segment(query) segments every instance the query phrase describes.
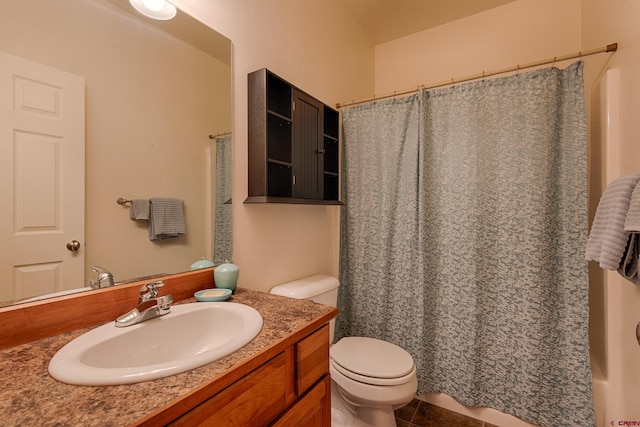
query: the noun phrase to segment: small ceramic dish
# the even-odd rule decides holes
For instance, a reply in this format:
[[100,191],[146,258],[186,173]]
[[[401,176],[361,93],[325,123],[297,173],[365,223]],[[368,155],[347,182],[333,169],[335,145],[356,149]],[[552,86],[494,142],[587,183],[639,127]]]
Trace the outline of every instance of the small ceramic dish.
[[216,288],[211,289],[206,289],[198,291],[194,295],[197,301],[207,302],[222,301],[227,300],[231,296],[232,292],[230,289]]

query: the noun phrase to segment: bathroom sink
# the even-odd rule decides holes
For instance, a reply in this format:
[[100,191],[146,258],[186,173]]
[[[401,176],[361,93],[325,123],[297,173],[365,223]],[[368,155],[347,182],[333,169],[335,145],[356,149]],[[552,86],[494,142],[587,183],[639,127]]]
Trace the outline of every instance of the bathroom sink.
[[251,341],[261,330],[263,322],[262,316],[253,308],[243,304],[228,302],[199,302],[172,306],[170,313],[129,327],[119,328],[112,322],[96,328],[74,339],[59,350],[50,361],[49,372],[53,378],[66,383],[78,385],[111,385],[135,383],[170,376],[199,367],[229,355]]

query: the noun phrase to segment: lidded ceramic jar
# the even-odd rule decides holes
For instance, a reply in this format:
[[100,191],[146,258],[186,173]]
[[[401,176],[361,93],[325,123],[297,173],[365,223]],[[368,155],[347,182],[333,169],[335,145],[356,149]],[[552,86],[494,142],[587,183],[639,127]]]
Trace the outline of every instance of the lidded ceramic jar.
[[190,270],[196,270],[206,268],[214,267],[215,265],[214,263],[202,257],[201,259],[195,262],[190,266]]
[[214,283],[217,288],[221,288],[230,289],[234,294],[236,289],[239,272],[239,267],[231,263],[228,260],[214,269]]

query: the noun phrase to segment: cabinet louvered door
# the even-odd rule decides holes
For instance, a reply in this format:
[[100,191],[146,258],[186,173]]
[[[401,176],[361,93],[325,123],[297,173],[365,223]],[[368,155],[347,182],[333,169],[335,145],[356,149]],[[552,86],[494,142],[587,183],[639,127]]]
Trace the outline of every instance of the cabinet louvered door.
[[302,92],[294,90],[293,105],[293,144],[292,148],[293,168],[293,180],[292,187],[293,197],[309,199],[323,199],[323,183],[322,179],[323,161],[323,113],[324,105],[318,101]]

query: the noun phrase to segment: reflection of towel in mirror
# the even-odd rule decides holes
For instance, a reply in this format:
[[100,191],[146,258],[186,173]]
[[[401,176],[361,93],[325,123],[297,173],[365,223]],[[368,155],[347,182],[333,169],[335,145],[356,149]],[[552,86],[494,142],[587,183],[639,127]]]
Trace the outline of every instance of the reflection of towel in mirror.
[[622,276],[634,283],[638,283],[637,269],[638,257],[637,235],[625,231],[625,222],[630,206],[633,191],[640,180],[640,174],[633,174],[618,178],[609,184],[605,190],[599,202],[587,244],[586,249],[586,261],[597,261],[601,268],[618,271]]
[[184,212],[184,201],[180,199],[162,198],[151,198],[149,205],[150,210],[149,215],[149,240],[163,240],[178,237],[186,234],[186,228]]
[[130,218],[134,220],[149,220],[149,199],[134,199],[131,201],[130,212]]

